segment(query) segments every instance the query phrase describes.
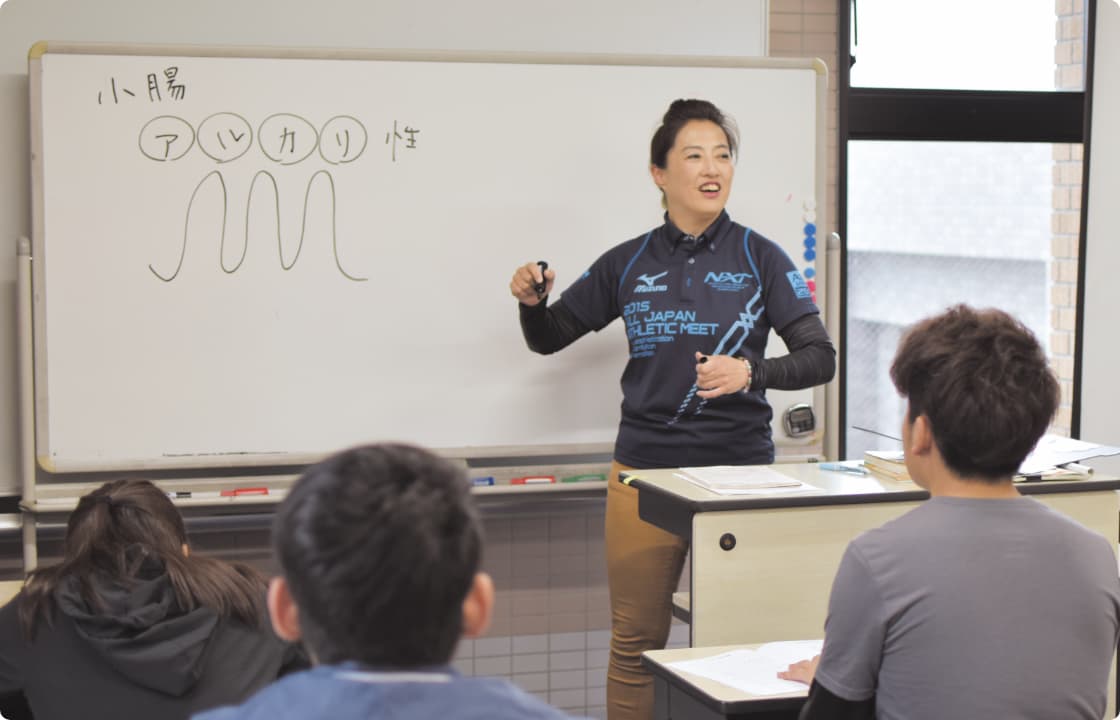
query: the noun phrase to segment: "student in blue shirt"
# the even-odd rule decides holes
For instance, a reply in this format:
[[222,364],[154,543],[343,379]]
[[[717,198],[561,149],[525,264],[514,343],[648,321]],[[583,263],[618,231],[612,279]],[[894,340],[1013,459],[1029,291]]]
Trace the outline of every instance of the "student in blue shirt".
[[285,677],[241,705],[199,715],[200,720],[257,720],[328,718],[332,720],[395,718],[453,718],[465,720],[561,720],[568,716],[501,679],[461,677],[449,664],[460,636],[476,637],[488,626],[494,595],[492,580],[479,570],[482,543],[480,519],[472,500],[467,474],[451,463],[417,447],[387,444],[359,447],[335,455],[305,471],[280,506],[273,527],[273,544],[282,574],[271,581],[268,606],[273,626],[283,638],[303,641],[316,664],[311,670]]
[[[688,545],[680,538],[643,522],[637,516],[636,491],[616,481],[621,469],[730,464],[767,464],[775,459],[766,389],[800,389],[829,381],[835,371],[835,354],[805,280],[778,245],[732,220],[725,211],[732,184],[738,139],[731,120],[709,101],[679,100],[672,102],[651,142],[650,172],[666,210],[663,224],[607,251],[551,305],[546,301],[557,273],[529,262],[516,270],[508,287],[519,303],[522,329],[529,348],[543,354],[556,352],[592,330],[597,332],[619,317],[627,327],[629,359],[622,378],[623,402],[607,499],[606,548],[612,610],[612,644],[607,686],[610,719],[647,718],[652,710],[652,680],[640,665],[640,653],[665,646],[671,617],[671,595],[677,584]],[[787,356],[765,359],[766,341],[773,327],[790,350]]]

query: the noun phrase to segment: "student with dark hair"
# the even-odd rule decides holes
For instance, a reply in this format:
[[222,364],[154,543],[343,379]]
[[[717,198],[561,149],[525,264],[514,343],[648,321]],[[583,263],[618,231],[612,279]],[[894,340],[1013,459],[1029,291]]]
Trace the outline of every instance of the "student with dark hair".
[[195,711],[243,699],[287,670],[307,666],[301,650],[281,641],[268,627],[265,605],[266,580],[250,567],[191,554],[183,520],[167,495],[150,481],[126,479],[109,482],[80,499],[68,522],[61,563],[33,571],[19,595],[0,610],[0,694],[22,691],[36,719],[188,718]]
[[[773,463],[774,454],[766,389],[801,389],[829,381],[835,371],[835,353],[805,279],[778,245],[732,220],[725,210],[734,176],[738,139],[733,122],[709,101],[674,100],[650,142],[650,171],[666,211],[662,225],[607,251],[550,306],[546,300],[557,274],[530,262],[515,271],[509,288],[519,302],[522,331],[530,350],[544,354],[557,352],[592,330],[599,331],[620,316],[627,326],[629,360],[622,377],[623,402],[607,496],[606,545],[612,616],[612,636],[608,683],[608,708],[612,720],[649,717],[653,704],[652,677],[641,667],[641,652],[665,646],[671,619],[671,603],[687,550],[687,542],[638,519],[636,491],[617,482],[619,470],[704,465]],[[765,358],[767,339],[773,327],[790,350],[787,356]]]
[[274,548],[283,574],[270,582],[269,611],[278,634],[291,640],[303,639],[317,667],[285,678],[239,706],[205,713],[199,720],[329,718],[333,719],[422,718],[558,720],[567,716],[501,679],[461,677],[449,664],[460,636],[477,637],[488,625],[495,591],[488,575],[479,571],[482,537],[466,474],[453,464],[417,447],[387,444],[361,447],[339,453],[306,470],[280,506],[274,525]]
[[928,490],[932,498],[905,515],[854,539],[845,552],[832,588],[821,656],[792,666],[781,676],[812,683],[801,720],[823,718],[940,719],[947,718],[1052,718],[1098,720],[1105,714],[1110,667],[1120,635],[1120,583],[1112,539],[1107,539],[1016,490],[1011,478],[1045,431],[1058,405],[1059,391],[1043,350],[1028,330],[1001,311],[956,307],[916,325],[902,340],[890,372],[894,384],[909,403],[901,431],[907,470],[916,483]]

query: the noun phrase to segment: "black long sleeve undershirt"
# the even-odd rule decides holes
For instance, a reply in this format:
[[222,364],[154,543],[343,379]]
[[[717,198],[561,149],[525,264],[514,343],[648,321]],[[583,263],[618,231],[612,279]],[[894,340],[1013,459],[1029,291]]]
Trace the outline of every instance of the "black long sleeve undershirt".
[[752,371],[751,390],[765,389],[796,390],[826,383],[831,380],[835,372],[835,350],[821,321],[817,314],[809,314],[799,318],[778,331],[789,352],[784,356],[760,359],[750,357]]
[[[772,389],[790,390],[810,387],[828,382],[835,374],[835,350],[818,315],[809,313],[779,330],[780,335],[790,352],[784,356],[764,359],[750,358],[752,370],[751,390]],[[536,306],[519,305],[521,327],[526,343],[532,351],[542,354],[550,354],[561,350],[590,331],[564,304],[562,299],[550,305],[544,299]]]
[[813,679],[809,692],[807,700],[799,715],[799,720],[874,720],[875,714],[875,697],[861,701],[850,701],[837,696]]
[[530,350],[540,354],[552,354],[566,347],[591,330],[564,306],[563,299],[547,306],[547,296],[534,307],[519,303],[520,321],[524,338]]

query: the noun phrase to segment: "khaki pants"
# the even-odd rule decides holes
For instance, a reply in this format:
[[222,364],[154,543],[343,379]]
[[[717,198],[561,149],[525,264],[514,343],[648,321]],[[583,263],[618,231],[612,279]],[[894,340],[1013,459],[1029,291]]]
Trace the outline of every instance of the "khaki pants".
[[618,482],[619,471],[629,469],[615,462],[609,476],[605,522],[605,544],[612,619],[612,634],[607,682],[607,705],[609,720],[649,720],[653,709],[653,693],[652,676],[642,668],[640,657],[643,651],[664,648],[671,621],[672,595],[678,584],[688,545],[684,539],[640,520],[638,513],[637,490]]

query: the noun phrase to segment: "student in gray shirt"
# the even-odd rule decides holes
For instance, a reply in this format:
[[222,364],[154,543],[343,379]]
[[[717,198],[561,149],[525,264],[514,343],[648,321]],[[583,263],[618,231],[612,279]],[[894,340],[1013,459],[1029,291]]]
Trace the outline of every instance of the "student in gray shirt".
[[916,325],[903,339],[891,369],[893,383],[909,403],[901,432],[907,468],[915,482],[929,491],[932,498],[908,514],[855,538],[844,554],[831,593],[822,655],[792,666],[782,677],[812,683],[801,719],[874,717],[882,719],[1017,718],[1101,720],[1106,708],[1110,665],[1120,633],[1120,580],[1111,542],[1016,490],[1011,478],[1048,426],[1058,403],[1058,388],[1043,351],[1029,331],[1003,312],[958,306]]

